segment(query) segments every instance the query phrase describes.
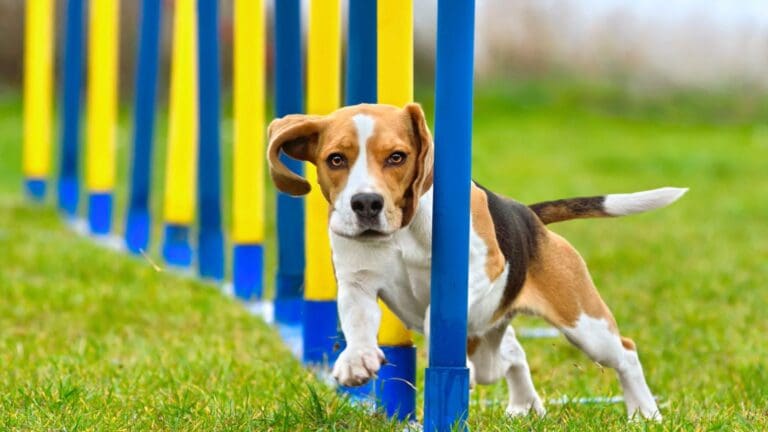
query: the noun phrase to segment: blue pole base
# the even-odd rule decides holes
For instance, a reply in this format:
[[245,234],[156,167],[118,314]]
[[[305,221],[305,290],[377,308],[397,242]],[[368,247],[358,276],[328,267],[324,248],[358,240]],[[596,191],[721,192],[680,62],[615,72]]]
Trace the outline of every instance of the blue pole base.
[[378,374],[378,378],[375,382],[376,398],[378,403],[378,407],[384,411],[388,417],[395,417],[399,420],[413,420],[415,416],[416,392],[415,388],[416,382],[416,359],[417,351],[415,346],[381,346],[388,363],[382,366]]
[[130,211],[127,216],[125,232],[125,240],[127,248],[130,252],[139,256],[142,252],[146,252],[149,243],[150,225],[150,217],[148,212],[144,210]]
[[263,246],[260,244],[235,244],[233,251],[233,271],[234,295],[243,300],[257,300],[262,298],[263,290]]
[[75,218],[77,215],[79,188],[79,184],[76,177],[65,177],[59,179],[58,186],[58,208],[69,218]]
[[469,369],[465,367],[428,367],[425,374],[424,407],[424,432],[458,430],[467,431],[466,425],[467,413],[464,407],[468,407],[469,399]]
[[[287,325],[301,325],[302,321],[303,297],[302,298],[304,279],[304,275],[287,275],[278,273],[275,283],[276,285],[276,295],[273,302],[274,306],[274,318],[276,323]],[[295,295],[286,295],[286,293],[295,293]]]
[[218,282],[224,281],[224,236],[220,230],[201,230],[198,237],[198,249],[197,266],[198,272],[203,279],[209,279]]
[[315,301],[306,299],[303,304],[303,360],[305,364],[322,365],[332,366],[338,354],[339,342],[337,326],[337,304],[335,300]]
[[90,233],[97,236],[102,236],[110,234],[111,230],[112,215],[113,197],[110,192],[97,193],[91,192],[88,197],[88,220]]
[[44,201],[46,193],[46,180],[43,178],[26,178],[24,183],[26,194],[30,199],[36,202],[40,202]]
[[167,264],[178,267],[189,267],[192,263],[192,249],[189,240],[189,227],[185,225],[171,224],[166,224],[164,228],[164,236],[162,250],[163,258]]

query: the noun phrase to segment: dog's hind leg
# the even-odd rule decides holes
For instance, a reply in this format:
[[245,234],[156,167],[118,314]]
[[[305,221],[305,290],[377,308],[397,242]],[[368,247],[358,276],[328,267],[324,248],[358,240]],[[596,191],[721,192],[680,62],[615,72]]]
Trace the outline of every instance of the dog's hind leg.
[[528,280],[516,302],[516,307],[537,313],[559,328],[569,341],[598,363],[616,370],[623,390],[628,414],[632,419],[636,414],[648,419],[661,420],[661,415],[647,384],[635,345],[630,339],[621,336],[612,314],[597,292],[583,260],[576,250],[564,239],[550,232],[542,243],[538,261],[531,270]]
[[540,415],[544,415],[545,411],[541,400],[534,387],[525,353],[515,336],[514,330],[505,323],[493,329],[478,339],[470,356],[470,360],[474,364],[476,381],[480,384],[492,384],[502,377],[506,377],[509,394],[509,402],[506,410],[507,414],[513,416],[524,415],[533,410]]

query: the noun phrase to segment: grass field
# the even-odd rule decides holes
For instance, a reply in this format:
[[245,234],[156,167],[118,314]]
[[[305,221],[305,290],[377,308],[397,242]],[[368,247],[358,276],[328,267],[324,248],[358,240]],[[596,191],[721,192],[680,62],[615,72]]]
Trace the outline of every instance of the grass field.
[[[691,191],[674,207],[625,219],[578,221],[553,226],[581,251],[605,300],[611,307],[624,333],[637,342],[651,390],[657,395],[665,420],[661,425],[627,424],[623,404],[549,404],[546,418],[505,419],[506,386],[481,387],[473,392],[470,426],[473,431],[504,430],[768,430],[768,239],[767,117],[765,103],[750,98],[724,101],[695,96],[639,101],[601,90],[530,84],[481,90],[476,101],[474,177],[489,188],[527,202],[586,194],[633,191],[667,185],[691,187]],[[399,425],[350,405],[306,372],[281,344],[275,332],[213,287],[154,268],[149,259],[136,259],[103,249],[67,229],[51,206],[28,205],[20,192],[20,102],[15,92],[0,92],[0,429],[34,430],[403,430]],[[620,395],[614,374],[597,366],[562,339],[523,340],[537,388],[543,399]],[[120,129],[121,154],[128,148],[129,130]],[[543,325],[534,318],[516,319],[518,326]],[[225,133],[225,153],[230,146],[230,133]],[[269,252],[275,251],[270,229]]]

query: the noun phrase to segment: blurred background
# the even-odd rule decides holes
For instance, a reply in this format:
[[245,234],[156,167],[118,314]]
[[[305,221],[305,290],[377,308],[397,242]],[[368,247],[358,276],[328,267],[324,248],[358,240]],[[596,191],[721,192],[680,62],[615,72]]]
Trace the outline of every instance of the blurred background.
[[[629,0],[477,0],[476,63],[479,83],[511,76],[538,76],[555,73],[596,80],[615,82],[639,91],[696,90],[710,91],[744,89],[761,92],[768,92],[768,8],[763,0],[646,0],[641,2]],[[0,48],[0,80],[8,86],[21,83],[22,36],[24,2],[17,0],[0,0],[0,26],[4,38]],[[415,1],[416,38],[419,78],[429,80],[434,51],[436,0]],[[135,49],[139,1],[122,1],[121,6],[121,86],[126,94],[133,80]],[[222,0],[222,33],[225,79],[229,77],[231,46],[232,1]],[[170,52],[171,14],[165,13],[163,63],[166,71]]]
[[[573,243],[586,260],[603,298],[611,307],[624,334],[636,341],[650,385],[666,419],[658,430],[768,430],[768,346],[765,342],[768,274],[768,13],[767,0],[477,0],[475,113],[473,137],[473,177],[485,187],[527,203],[573,196],[635,191],[664,186],[691,187],[690,192],[670,208],[619,220],[575,221],[550,227]],[[152,202],[156,236],[143,260],[107,251],[68,229],[54,209],[52,193],[44,207],[32,205],[22,196],[22,89],[24,0],[0,0],[0,366],[0,414],[0,430],[404,430],[345,402],[293,359],[272,329],[211,286],[166,270],[159,254],[165,149],[168,136],[167,104],[173,0],[165,0]],[[587,359],[562,338],[522,340],[539,394],[548,401],[620,395],[615,377]],[[550,403],[548,416],[511,421],[504,417],[505,385],[478,387],[472,394],[471,430],[627,430],[623,404]],[[121,103],[117,139],[116,235],[122,231],[131,143],[138,0],[122,0],[120,74]],[[232,0],[221,1],[221,32],[224,98],[222,119],[223,211],[226,233],[231,225],[233,123],[231,101]],[[415,0],[417,101],[423,104],[432,125],[436,0]],[[271,296],[276,266],[274,191],[270,184],[266,196],[265,291]],[[57,57],[61,57],[63,1],[57,1]],[[543,326],[540,320],[522,316],[514,326]],[[51,147],[57,156],[59,140],[55,134]]]

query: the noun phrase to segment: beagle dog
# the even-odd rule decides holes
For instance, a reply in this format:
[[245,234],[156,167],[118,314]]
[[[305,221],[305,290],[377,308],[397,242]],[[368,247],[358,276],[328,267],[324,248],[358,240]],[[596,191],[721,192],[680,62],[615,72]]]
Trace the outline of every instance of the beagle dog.
[[[340,320],[347,345],[334,364],[333,377],[344,386],[360,386],[375,376],[385,359],[376,342],[381,314],[376,298],[380,298],[410,328],[423,333],[429,330],[433,160],[433,142],[420,105],[410,104],[405,107],[363,104],[340,109],[326,116],[292,114],[273,121],[269,127],[268,159],[271,177],[279,190],[295,196],[307,194],[311,187],[307,180],[290,171],[280,160],[280,153],[316,165],[319,187],[329,204],[329,231],[337,283]],[[506,377],[509,389],[508,415],[524,415],[532,410],[542,415],[546,412],[532,382],[526,356],[509,322],[518,312],[541,316],[561,331],[565,337],[597,363],[615,369],[621,382],[629,415],[658,420],[662,417],[645,379],[634,341],[621,335],[613,315],[598,294],[582,257],[564,238],[547,229],[546,224],[574,219],[628,215],[666,206],[679,198],[688,189],[664,188],[643,192],[557,200],[527,206],[500,196],[473,182],[471,186],[471,216],[468,297],[468,362],[472,383],[489,384]]]

